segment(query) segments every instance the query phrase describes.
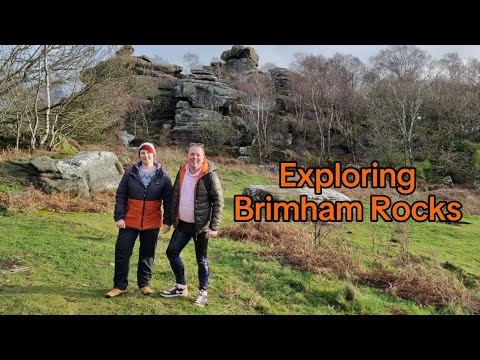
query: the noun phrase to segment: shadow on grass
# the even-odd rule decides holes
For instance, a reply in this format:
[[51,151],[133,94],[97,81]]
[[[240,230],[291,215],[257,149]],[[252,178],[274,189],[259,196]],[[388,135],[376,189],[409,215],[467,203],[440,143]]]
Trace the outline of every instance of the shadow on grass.
[[155,298],[155,300],[161,299],[167,301],[184,301],[189,303],[194,299],[191,297],[182,297],[171,299],[161,297],[158,290],[151,295],[147,296],[143,295],[137,287],[129,287],[127,292],[113,299],[106,298],[105,295],[111,288],[76,288],[72,287],[39,285],[35,286],[8,285],[7,284],[0,287],[0,302],[3,296],[4,297],[36,295],[59,295],[68,300],[72,301],[84,299],[105,299],[106,301],[124,298]]

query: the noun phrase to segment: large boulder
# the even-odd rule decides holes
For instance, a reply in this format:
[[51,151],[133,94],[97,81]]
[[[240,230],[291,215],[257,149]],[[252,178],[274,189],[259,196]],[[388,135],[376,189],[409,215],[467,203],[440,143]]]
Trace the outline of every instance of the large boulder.
[[36,171],[30,165],[28,159],[19,159],[5,162],[0,162],[0,186],[11,187],[15,188],[16,187],[22,188],[31,185],[31,181],[36,175]]
[[226,51],[222,52],[221,56],[221,60],[228,61],[240,59],[244,58],[250,60],[258,66],[259,57],[254,48],[250,47],[246,47],[241,45],[233,45],[231,49]]
[[268,71],[273,81],[277,94],[282,95],[290,95],[291,91],[291,85],[292,71],[288,69],[276,67]]
[[166,74],[169,75],[175,76],[183,71],[183,69],[181,66],[170,64],[163,64],[157,63],[153,61],[147,56],[143,55],[144,56],[130,58],[129,60],[135,71],[139,75],[146,75],[154,77],[160,77]]
[[189,78],[198,80],[202,80],[215,82],[218,81],[218,78],[213,71],[206,69],[193,69],[192,68],[191,73],[188,77]]
[[175,117],[175,126],[170,133],[172,137],[178,145],[185,145],[193,141],[202,141],[199,137],[199,132],[202,127],[207,127],[216,124],[220,126],[231,123],[230,117],[221,115],[219,112],[198,108],[181,107],[183,108],[178,108]]
[[[171,136],[178,145],[183,145],[192,142],[201,141],[199,132],[202,127],[210,127],[215,124],[219,126],[231,126],[231,120],[229,116],[223,116],[230,113],[230,106],[232,102],[237,96],[237,91],[223,83],[211,80],[202,80],[190,78],[186,79],[180,79],[176,88],[176,97],[178,101],[176,106],[174,126],[171,132]],[[198,70],[197,75],[202,74],[206,76],[207,72],[202,73]]]
[[159,123],[158,130],[164,124],[171,124],[175,115],[176,104],[178,100],[175,93],[179,79],[175,77],[167,75],[161,77],[155,78],[157,90],[155,93],[147,97],[150,102],[152,111],[149,116],[150,120],[154,123]]
[[104,151],[99,152],[80,152],[71,159],[61,160],[55,160],[45,156],[35,158],[30,161],[30,165],[38,171],[40,182],[46,192],[65,192],[84,197],[89,197],[92,192],[96,192],[104,190],[111,190],[117,188],[123,174],[123,169],[115,153]]
[[250,47],[246,47],[239,45],[234,45],[231,49],[224,51],[221,55],[221,59],[225,61],[223,66],[225,70],[234,75],[241,75],[246,72],[257,69],[259,62],[259,57],[255,50]]
[[322,189],[322,194],[315,194],[314,189],[308,187],[298,188],[281,188],[276,185],[250,185],[245,187],[242,194],[250,196],[255,201],[264,201],[266,196],[270,195],[274,201],[299,201],[301,195],[306,195],[308,200],[318,203],[325,201],[337,202],[338,201],[352,201],[349,197],[335,190],[329,189]]
[[233,89],[224,83],[205,80],[189,79],[180,79],[176,88],[176,97],[189,102],[192,107],[218,111],[221,110],[226,110],[230,105],[231,101],[237,97],[237,92]]
[[[315,194],[314,190],[308,187],[300,188],[281,188],[276,185],[251,185],[243,189],[243,195],[248,195],[254,201],[266,201],[266,196],[270,195],[273,201],[282,201],[286,202],[295,201],[298,203],[301,195],[306,195],[308,201],[312,201],[318,204],[325,201],[329,201],[334,203],[338,201],[351,201],[349,197],[337,191],[329,189],[322,189],[322,194],[319,195]],[[260,210],[260,215],[263,219],[265,216],[265,208]],[[279,214],[282,218],[284,215],[282,210],[280,210]],[[311,210],[307,210],[310,217],[311,215]],[[293,212],[291,212],[289,216],[293,216]]]

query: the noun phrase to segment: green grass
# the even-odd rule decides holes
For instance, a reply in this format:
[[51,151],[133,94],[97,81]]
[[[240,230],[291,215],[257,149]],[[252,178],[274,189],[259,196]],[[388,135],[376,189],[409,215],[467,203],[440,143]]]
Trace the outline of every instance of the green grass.
[[[4,210],[0,212],[0,228],[9,230],[0,233],[0,314],[423,314],[460,313],[462,311],[448,308],[440,310],[402,299],[367,286],[354,285],[351,281],[331,275],[321,275],[298,270],[280,261],[260,257],[257,251],[263,248],[257,244],[237,242],[226,238],[211,239],[209,247],[210,271],[209,306],[201,309],[190,304],[196,295],[197,271],[193,243],[188,244],[182,253],[191,295],[187,298],[165,299],[159,296],[159,291],[170,287],[174,280],[165,252],[171,233],[161,236],[157,248],[152,284],[156,292],[152,297],[143,296],[136,287],[136,270],[138,254],[138,241],[135,247],[131,262],[128,292],[117,298],[105,300],[104,295],[113,285],[114,248],[117,232],[111,214],[68,213],[64,214],[41,211],[30,214],[11,213]],[[448,262],[476,276],[480,275],[478,234],[480,230],[480,217],[465,215],[463,220],[472,224],[456,226],[438,223],[408,223],[409,248],[412,253],[432,266]],[[375,224],[366,222],[344,224],[332,235],[349,240],[357,256],[378,254],[393,258],[401,245],[390,241],[395,236],[395,225],[382,222]],[[220,173],[226,200],[223,227],[233,223],[233,196],[240,193],[247,184],[275,184],[266,178],[221,166]],[[20,267],[18,272],[11,272],[13,263]],[[368,219],[368,206],[366,212],[364,219]]]
[[480,268],[479,247],[478,240],[480,232],[480,216],[475,216],[465,215],[462,220],[471,223],[464,225],[451,225],[444,223],[417,223],[413,222],[411,225],[411,250],[416,254],[431,258],[439,262],[449,262],[461,267],[468,272],[480,277]]
[[[478,255],[480,248],[478,237],[480,233],[480,216],[464,214],[462,221],[470,224],[453,225],[439,222],[419,222],[411,221],[407,223],[408,242],[405,246],[412,253],[434,266],[447,262],[455,265],[476,276],[480,277],[480,259]],[[397,241],[401,241],[400,236],[396,232],[396,222],[389,223],[381,221],[375,223],[369,222],[369,207],[364,202],[364,223],[348,223],[334,235],[347,239],[358,250],[366,254],[371,254],[378,252],[388,256],[393,256],[400,250],[401,244]]]
[[[104,299],[104,293],[112,287],[114,247],[117,232],[110,214],[64,214],[39,212],[31,215],[3,213],[0,217],[0,226],[10,229],[0,235],[1,244],[0,259],[13,261],[25,270],[15,273],[7,273],[7,267],[0,265],[0,314],[346,314],[409,313],[434,313],[433,309],[425,308],[366,287],[354,287],[347,282],[297,270],[276,261],[262,259],[255,252],[260,249],[259,245],[237,242],[222,238],[211,240],[209,251],[211,274],[211,285],[209,291],[209,307],[199,308],[191,305],[197,282],[196,265],[193,244],[189,244],[182,254],[186,267],[186,275],[190,282],[191,293],[189,298],[164,299],[158,295],[158,290],[169,288],[174,281],[165,253],[168,242],[166,237],[159,240],[152,284],[157,291],[151,298],[141,295],[136,286],[137,244],[131,260],[129,292],[115,299]],[[346,288],[353,288],[354,299],[345,299]]]
[[19,192],[23,190],[23,188],[17,185],[11,184],[0,184],[0,193]]
[[276,183],[261,176],[249,174],[241,171],[228,169],[222,167],[219,171],[224,192],[225,204],[222,225],[229,225],[234,223],[233,218],[233,199],[234,195],[242,194],[243,188],[249,184],[264,185],[276,184]]

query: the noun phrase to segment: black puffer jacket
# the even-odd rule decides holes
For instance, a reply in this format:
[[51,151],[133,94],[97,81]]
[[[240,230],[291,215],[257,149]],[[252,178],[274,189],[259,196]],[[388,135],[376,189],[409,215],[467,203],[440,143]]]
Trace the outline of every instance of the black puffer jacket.
[[[116,201],[114,215],[114,220],[117,221],[121,219],[125,220],[127,227],[142,230],[160,228],[162,224],[168,225],[172,225],[171,210],[171,198],[173,189],[171,179],[167,172],[162,168],[160,164],[154,163],[157,169],[154,177],[146,189],[139,176],[139,168],[141,161],[125,172],[121,180],[116,193]],[[164,215],[163,219],[161,208],[163,200]]]
[[[216,166],[211,162],[206,160],[201,170],[198,181],[195,188],[195,202],[194,206],[195,226],[195,232],[200,233],[205,231],[209,228],[215,231],[219,229],[224,203],[223,190],[216,171]],[[180,200],[181,186],[186,170],[186,162],[180,169],[175,179],[172,201],[172,217],[175,221],[174,225],[178,224],[179,218],[178,213]],[[210,191],[207,191],[204,179],[205,175],[210,177]]]

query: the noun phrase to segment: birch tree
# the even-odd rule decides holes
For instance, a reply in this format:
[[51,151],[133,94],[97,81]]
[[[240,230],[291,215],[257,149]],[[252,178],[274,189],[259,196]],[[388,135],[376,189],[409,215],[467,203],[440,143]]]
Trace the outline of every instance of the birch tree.
[[[81,138],[86,134],[100,134],[114,122],[119,120],[123,115],[130,91],[128,85],[132,75],[128,63],[119,57],[101,66],[101,71],[87,71],[98,64],[100,60],[112,55],[115,46],[77,45],[55,45],[19,46],[0,46],[0,124],[16,124],[16,147],[20,147],[20,138],[27,134],[29,147],[33,149],[38,148],[52,148],[59,142],[59,138],[69,136]],[[1,125],[3,131],[11,132],[8,127]]]
[[238,107],[250,133],[254,136],[259,160],[267,159],[270,154],[271,148],[269,141],[270,130],[274,116],[275,98],[275,94],[274,87],[269,77],[258,73],[254,73],[248,78],[242,78],[236,82],[235,87],[241,92]]
[[380,117],[386,122],[391,121],[396,124],[402,143],[405,166],[413,166],[413,140],[415,139],[417,123],[422,120],[421,113],[425,89],[431,77],[432,66],[431,57],[423,50],[415,46],[395,45],[381,51],[370,60],[380,79],[376,86],[380,85],[384,90],[376,100],[382,102],[380,108],[384,110]]

